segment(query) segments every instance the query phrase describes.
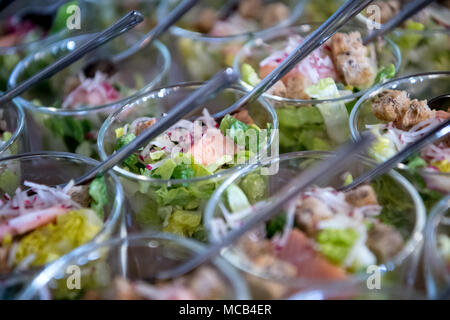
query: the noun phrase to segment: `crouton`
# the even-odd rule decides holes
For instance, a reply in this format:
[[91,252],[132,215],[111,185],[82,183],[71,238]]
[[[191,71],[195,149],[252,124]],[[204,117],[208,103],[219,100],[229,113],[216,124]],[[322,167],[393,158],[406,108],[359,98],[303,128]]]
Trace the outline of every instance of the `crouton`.
[[268,88],[267,93],[275,96],[282,97],[286,97],[287,95],[287,89],[283,82],[281,81],[277,81],[269,90]]
[[150,119],[152,120],[143,121],[138,123],[135,128],[134,131],[135,136],[137,136],[141,134],[144,130],[153,125],[156,121],[156,119]]
[[396,15],[399,13],[401,5],[399,0],[390,0],[388,1],[376,1],[372,4],[378,6],[380,10],[380,19],[381,17],[380,23],[384,24],[385,23],[390,20]]
[[400,233],[391,226],[386,224],[378,223],[371,227],[368,233],[367,245],[370,250],[375,254],[380,262],[385,262],[390,259],[394,257],[402,248],[404,243],[403,239]]
[[209,8],[205,8],[201,10],[195,25],[193,26],[200,32],[205,33],[209,33],[213,28],[218,19],[218,13],[216,10]]
[[309,95],[305,91],[306,89],[314,84],[309,77],[301,73],[297,73],[293,75],[285,78],[284,77],[283,81],[286,87],[286,97],[294,99],[310,99]]
[[372,110],[375,116],[379,119],[383,121],[396,121],[397,119],[401,119],[408,108],[410,104],[410,100],[406,91],[392,90],[385,90],[372,100]]
[[406,111],[401,120],[396,122],[395,126],[403,130],[408,130],[415,125],[421,122],[434,116],[435,112],[430,109],[427,104],[427,101],[425,100],[420,101],[416,99],[411,101],[409,108]]
[[363,185],[347,192],[345,196],[347,202],[353,206],[356,207],[360,207],[370,205],[377,205],[378,203],[376,194],[373,188],[369,185]]
[[272,27],[273,26],[285,20],[289,17],[289,10],[287,6],[282,3],[271,3],[264,7],[261,18],[261,22],[264,28]]
[[370,87],[374,81],[377,73],[376,68],[368,57],[360,55],[346,54],[342,54],[337,57],[336,62],[336,67],[342,78],[345,84],[349,85],[354,86],[361,89]]
[[331,51],[331,55],[336,64],[337,57],[342,54],[347,54],[366,56],[367,54],[367,49],[362,43],[361,34],[357,31],[355,32],[351,32],[347,34],[345,33],[337,33],[330,39],[329,44]]
[[255,123],[249,114],[248,110],[244,109],[241,110],[231,115],[234,117],[234,118],[249,125],[253,125]]
[[297,201],[297,208],[295,214],[296,223],[303,229],[307,235],[313,236],[316,230],[316,226],[321,220],[330,218],[333,214],[326,204],[316,198],[312,197],[309,197],[303,200],[299,198]]
[[244,0],[239,3],[238,11],[240,15],[244,18],[249,19],[256,19],[258,18],[263,7],[263,1],[261,0]]

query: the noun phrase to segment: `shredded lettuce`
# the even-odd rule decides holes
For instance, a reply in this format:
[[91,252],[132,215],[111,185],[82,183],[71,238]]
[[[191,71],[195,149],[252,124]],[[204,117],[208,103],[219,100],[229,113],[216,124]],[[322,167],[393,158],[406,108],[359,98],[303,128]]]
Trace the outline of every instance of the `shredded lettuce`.
[[[331,139],[337,143],[341,143],[347,140],[350,136],[348,124],[348,112],[344,102],[336,102],[332,103],[326,103],[318,104],[317,107],[320,111],[323,117],[326,127],[328,135]],[[305,91],[309,96],[315,99],[330,99],[339,97],[339,91],[333,79],[331,78],[327,78],[319,80],[318,84],[308,87]]]

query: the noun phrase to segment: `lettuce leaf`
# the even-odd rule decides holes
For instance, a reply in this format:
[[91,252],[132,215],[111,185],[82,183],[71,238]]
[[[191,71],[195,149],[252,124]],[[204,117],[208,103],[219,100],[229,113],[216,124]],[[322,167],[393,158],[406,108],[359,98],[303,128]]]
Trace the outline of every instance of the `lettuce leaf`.
[[90,206],[92,210],[94,210],[101,219],[104,219],[104,208],[108,201],[108,198],[106,182],[104,176],[97,176],[91,183],[89,186],[89,194],[93,200]]
[[[344,102],[335,102],[333,103],[328,103],[317,104],[317,107],[320,111],[323,117],[326,127],[328,135],[331,139],[337,143],[342,143],[347,140],[350,136],[348,122],[348,112]],[[332,78],[320,79],[317,85],[310,86],[304,91],[310,96],[315,99],[325,99],[338,98],[340,95],[337,86]]]

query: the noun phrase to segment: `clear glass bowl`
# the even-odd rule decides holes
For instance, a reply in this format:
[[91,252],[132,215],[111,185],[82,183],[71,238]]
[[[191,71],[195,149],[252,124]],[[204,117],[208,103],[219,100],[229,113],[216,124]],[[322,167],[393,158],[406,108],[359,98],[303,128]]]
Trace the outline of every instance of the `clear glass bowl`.
[[[358,98],[368,91],[363,89],[360,92],[334,99],[322,100],[313,100],[291,99],[268,94],[263,95],[274,107],[278,115],[280,132],[280,153],[309,150],[331,150],[351,136],[347,124],[342,124],[342,131],[338,136],[335,131],[328,133],[318,106],[327,103],[345,104],[346,109],[350,111]],[[259,70],[259,63],[274,51],[285,47],[286,41],[293,33],[306,37],[321,24],[305,24],[293,27],[281,29],[262,36],[263,42],[258,38],[245,44],[241,51],[237,54],[234,63],[234,68],[239,72],[243,64],[250,64],[255,70]],[[397,72],[401,62],[400,52],[395,44],[387,38],[384,44],[375,46],[379,69],[393,64]],[[342,32],[348,32],[358,30],[363,35],[367,33],[364,29],[355,25],[342,27]],[[248,90],[254,88],[247,83],[241,80],[241,84]]]
[[[130,208],[127,223],[130,227],[139,229],[154,228],[160,229],[164,227],[164,216],[162,212],[168,208],[181,207],[201,219],[202,209],[206,201],[219,183],[244,165],[238,165],[233,168],[221,171],[213,175],[185,180],[179,179],[168,180],[151,178],[146,176],[135,174],[118,166],[114,168],[122,180]],[[100,158],[105,159],[114,152],[116,137],[115,129],[122,127],[139,117],[146,116],[154,117],[168,111],[175,105],[200,87],[202,83],[187,83],[156,90],[140,97],[126,105],[107,119],[100,130],[98,140],[98,147]],[[261,98],[257,101],[249,104],[245,107],[259,128],[266,128],[267,124],[271,124],[273,129],[267,143],[267,148],[271,147],[272,142],[275,138],[275,133],[278,126],[276,115],[270,105]],[[200,116],[204,107],[212,114],[234,103],[245,93],[241,87],[233,87],[218,93],[214,98],[209,100],[199,109],[185,118],[188,119],[192,116]],[[170,201],[159,194],[168,188],[179,186],[191,190],[198,190],[193,198],[181,199],[175,198]],[[200,231],[196,234],[196,239],[204,239],[204,233]],[[187,209],[192,203],[197,201],[197,205]]]
[[[192,21],[197,19],[198,11],[194,9],[189,13],[177,24],[170,30],[171,37],[168,41],[172,44],[171,51],[174,55],[174,65],[176,68],[170,79],[173,83],[184,81],[203,81],[208,79],[217,72],[224,67],[232,65],[234,56],[246,41],[255,38],[260,37],[267,32],[278,27],[292,25],[300,16],[304,6],[305,0],[296,1],[292,0],[278,0],[289,7],[290,17],[274,27],[254,32],[247,32],[230,36],[216,37],[207,34],[191,31],[192,25]],[[161,18],[166,16],[181,0],[165,0],[161,4],[158,10],[158,16]],[[196,8],[211,8],[218,9],[223,7],[227,1],[223,0],[201,0]]]
[[[205,246],[195,241],[162,233],[143,234],[131,235],[125,238],[114,238],[102,244],[91,244],[81,247],[50,265],[37,276],[23,292],[17,296],[22,300],[55,298],[76,299],[81,290],[64,290],[65,281],[69,275],[65,272],[69,266],[78,266],[84,276],[80,281],[81,289],[85,289],[95,291],[100,299],[104,299],[104,290],[111,286],[111,282],[115,277],[119,277],[134,281],[150,279],[158,272],[175,267],[192,256],[205,251]],[[207,265],[214,270],[226,286],[226,295],[222,299],[249,299],[248,291],[245,283],[236,270],[220,258],[216,258]]]
[[[51,185],[55,185],[65,183],[80,176],[98,164],[95,160],[74,154],[58,152],[43,152],[41,153],[27,153],[0,159],[0,171],[9,170],[16,174],[18,178],[17,185],[7,185],[7,190],[1,190],[1,196],[6,192],[12,195],[17,187],[23,187],[23,181],[31,181],[42,184]],[[112,173],[105,174],[109,200],[104,209],[104,226],[99,232],[91,241],[93,243],[100,243],[108,239],[116,230],[119,224],[124,200],[123,189],[117,176]],[[9,298],[12,293],[25,281],[38,272],[41,268],[32,268],[28,270],[5,275],[0,275],[0,298]]]
[[4,121],[5,129],[0,140],[1,140],[0,147],[0,157],[5,157],[21,153],[28,151],[28,139],[25,121],[25,115],[23,109],[12,102],[9,102],[0,107],[0,121]]
[[398,29],[393,32],[391,38],[399,47],[402,54],[402,64],[399,71],[399,75],[410,75],[423,72],[442,71],[450,70],[450,29],[440,29],[419,31]]
[[[425,232],[424,264],[425,280],[428,296],[431,299],[449,299],[450,281],[450,260],[447,243],[446,259],[440,251],[438,243],[441,237],[446,237],[447,241],[450,234],[450,196],[446,196],[434,207],[430,213]],[[446,294],[448,296],[442,296]]]
[[[46,47],[55,42],[78,34],[85,33],[89,30],[97,31],[101,30],[97,27],[95,27],[96,21],[84,19],[87,8],[85,0],[79,0],[77,5],[79,6],[81,14],[81,20],[80,29],[76,29],[70,30],[66,28],[56,32],[45,32],[36,39],[36,37],[25,37],[21,43],[9,46],[0,46],[0,91],[6,90],[9,76],[17,63],[28,55],[35,51]],[[49,1],[37,4],[35,1],[21,1],[8,5],[0,15],[0,21],[5,22],[10,17],[14,16],[19,12],[28,8],[52,5]]]
[[[384,213],[384,217],[393,223],[396,228],[402,233],[404,240],[404,248],[389,261],[383,261],[379,266],[381,273],[387,273],[382,279],[381,284],[393,281],[401,283],[410,281],[410,277],[415,277],[414,271],[417,260],[416,255],[421,246],[423,229],[425,224],[425,211],[423,203],[415,189],[407,180],[397,173],[393,171],[388,174],[382,176],[371,183],[377,193],[378,201],[390,213]],[[265,195],[252,203],[253,207],[257,207],[257,203],[262,200],[267,201],[276,196],[277,191],[296,175],[324,158],[333,157],[332,153],[307,151],[285,154],[276,159],[252,165],[234,174],[221,185],[212,196],[205,209],[204,220],[204,225],[210,237],[211,242],[217,241],[217,237],[211,231],[211,222],[215,218],[223,216],[220,208],[226,207],[225,200],[227,189],[232,185],[237,185],[252,172],[258,174],[260,168],[271,166],[279,169],[275,174],[262,176],[266,187]],[[302,277],[286,277],[282,279],[269,274],[251,262],[243,251],[235,246],[231,246],[222,252],[223,256],[233,265],[246,273],[252,293],[255,298],[282,298],[301,290],[322,285],[341,284],[343,280],[335,281],[327,281]],[[343,185],[343,175],[348,172],[355,178],[373,167],[374,163],[367,159],[357,156],[354,161],[348,163],[347,169],[335,173],[331,176],[324,177],[315,183],[319,186],[329,186],[337,188]],[[361,283],[371,274],[357,273],[349,276],[344,282]],[[391,194],[393,189],[396,193],[394,198]]]
[[[354,140],[360,139],[360,132],[364,131],[367,125],[379,124],[383,122],[374,116],[371,107],[371,100],[381,92],[387,89],[405,90],[410,94],[411,98],[416,98],[420,100],[432,98],[447,93],[450,86],[450,72],[443,72],[425,73],[398,78],[377,86],[362,96],[353,109],[349,119],[351,135]],[[450,173],[440,173],[421,170],[416,174],[400,163],[399,168],[401,173],[411,180],[420,193],[428,210],[445,194],[450,193]]]
[[[52,150],[73,152],[97,158],[95,144],[99,128],[108,115],[135,97],[149,91],[160,83],[164,78],[170,66],[170,55],[166,47],[158,41],[138,51],[124,60],[116,64],[117,72],[114,76],[126,90],[122,92],[123,98],[112,103],[93,107],[87,106],[81,106],[76,109],[64,109],[55,107],[56,103],[60,105],[63,99],[65,80],[71,76],[76,76],[89,61],[99,57],[106,58],[119,53],[141,40],[142,34],[130,31],[89,54],[63,71],[40,83],[35,87],[14,100],[26,110],[32,150]],[[12,73],[8,83],[9,87],[13,87],[58,58],[72,51],[93,35],[87,34],[61,41],[31,54],[19,63]]]

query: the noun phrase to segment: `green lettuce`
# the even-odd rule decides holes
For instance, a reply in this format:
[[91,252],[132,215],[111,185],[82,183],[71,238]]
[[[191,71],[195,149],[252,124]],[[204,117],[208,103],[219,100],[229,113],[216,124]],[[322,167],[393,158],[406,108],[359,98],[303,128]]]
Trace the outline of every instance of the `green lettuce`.
[[93,200],[90,205],[91,209],[95,211],[102,220],[104,217],[104,207],[108,202],[108,198],[106,182],[104,176],[97,176],[91,183],[89,186],[89,194]]
[[351,250],[358,239],[360,235],[355,230],[351,228],[341,229],[330,229],[321,230],[317,235],[317,242],[319,245],[319,251],[331,262],[338,265],[342,265]]

